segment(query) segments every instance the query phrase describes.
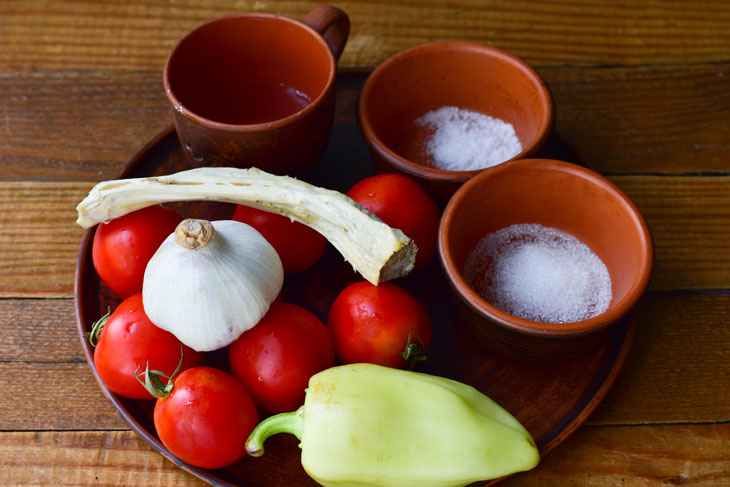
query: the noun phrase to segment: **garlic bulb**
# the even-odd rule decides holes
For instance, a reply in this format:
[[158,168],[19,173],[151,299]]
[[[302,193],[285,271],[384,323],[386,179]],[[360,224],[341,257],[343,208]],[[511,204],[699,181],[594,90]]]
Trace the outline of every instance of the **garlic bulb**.
[[280,214],[313,228],[328,239],[364,278],[374,284],[404,276],[413,269],[417,248],[413,241],[400,230],[392,228],[344,194],[315,186],[294,178],[269,174],[256,168],[242,169],[222,167],[202,167],[164,176],[107,181],[97,184],[77,207],[78,216],[77,224],[85,228],[122,216],[135,210],[159,203],[192,200],[210,200],[248,205],[262,210]]
[[259,232],[248,225],[235,221],[209,221],[188,219],[180,223],[175,231],[161,245],[147,265],[143,283],[143,303],[146,314],[155,325],[175,335],[181,342],[197,351],[211,351],[229,345],[245,331],[255,326],[268,310],[283,285],[283,268],[278,254]]

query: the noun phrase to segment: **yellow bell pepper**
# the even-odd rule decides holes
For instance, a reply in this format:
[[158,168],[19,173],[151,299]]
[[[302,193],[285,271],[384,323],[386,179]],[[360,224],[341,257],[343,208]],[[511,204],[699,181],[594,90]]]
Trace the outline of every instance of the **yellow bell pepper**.
[[330,368],[311,377],[303,406],[294,412],[276,415],[262,421],[251,434],[247,442],[248,453],[254,456],[263,455],[263,443],[269,435],[286,432],[296,435],[300,440],[302,466],[315,481],[326,487],[429,487],[460,487],[476,481],[496,478],[535,467],[539,461],[539,453],[530,434],[513,416],[485,395],[468,385],[442,377],[366,364],[354,364]]

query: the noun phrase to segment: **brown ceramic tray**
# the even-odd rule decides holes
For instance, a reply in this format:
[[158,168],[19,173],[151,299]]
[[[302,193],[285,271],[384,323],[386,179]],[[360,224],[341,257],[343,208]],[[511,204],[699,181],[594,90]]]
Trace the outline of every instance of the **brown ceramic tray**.
[[[432,320],[434,331],[428,362],[419,366],[419,371],[440,375],[471,384],[494,399],[519,419],[533,435],[543,455],[555,448],[579,427],[595,409],[614,382],[622,367],[634,335],[636,319],[632,318],[618,326],[603,347],[581,358],[559,364],[541,365],[509,360],[495,354],[472,338],[458,311],[449,287],[435,258],[422,269],[396,282],[412,292],[426,307]],[[297,439],[288,435],[278,435],[268,440],[266,454],[260,458],[247,457],[229,468],[211,471],[190,466],[171,455],[156,437],[152,419],[153,401],[128,400],[112,393],[99,381],[102,390],[129,425],[156,450],[186,471],[216,486],[316,486],[301,467]],[[283,299],[306,307],[324,320],[329,306],[339,291],[359,278],[330,245],[321,262],[305,273],[285,278]],[[309,181],[344,192],[358,180],[371,174],[372,170],[364,143],[351,124],[336,124],[327,152],[315,171],[305,177]],[[93,350],[82,337],[109,306],[113,309],[119,301],[99,280],[93,268],[91,250],[94,232],[94,227],[86,232],[80,251],[76,277],[76,308],[78,327],[88,362],[95,376],[99,379],[93,364]],[[119,177],[137,177],[172,173],[189,167],[173,129],[169,127],[146,145],[125,167]],[[234,206],[220,203],[182,203],[173,205],[183,216],[221,219],[230,218]],[[553,137],[538,156],[580,162],[561,139]],[[207,354],[206,360],[215,366],[227,367],[225,350]]]

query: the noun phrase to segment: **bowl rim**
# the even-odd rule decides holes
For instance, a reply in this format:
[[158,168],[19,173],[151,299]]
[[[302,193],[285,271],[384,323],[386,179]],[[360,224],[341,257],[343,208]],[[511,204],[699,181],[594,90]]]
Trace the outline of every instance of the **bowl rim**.
[[[650,230],[641,212],[625,193],[607,178],[587,168],[567,162],[550,159],[522,159],[504,163],[485,170],[462,185],[454,194],[447,204],[442,216],[438,231],[438,251],[441,267],[456,295],[470,308],[478,314],[501,327],[529,335],[552,336],[579,336],[593,333],[615,324],[628,314],[640,300],[648,287],[654,264],[654,252],[653,241]],[[546,323],[529,320],[511,315],[490,304],[468,285],[463,278],[461,270],[457,268],[453,256],[447,249],[451,248],[451,240],[449,230],[457,207],[467,193],[487,180],[505,172],[521,170],[527,168],[562,172],[585,180],[603,189],[621,202],[628,212],[639,234],[642,257],[638,276],[624,296],[606,311],[586,320],[569,323]]]
[[409,160],[399,155],[388,147],[377,135],[370,119],[365,116],[365,108],[371,97],[374,84],[393,66],[413,56],[417,56],[425,52],[442,51],[451,51],[469,52],[502,60],[516,68],[525,75],[536,88],[545,109],[541,117],[536,137],[519,153],[505,162],[532,156],[543,146],[553,131],[555,120],[555,112],[552,94],[539,74],[526,62],[512,53],[493,46],[465,41],[436,41],[411,47],[397,53],[384,61],[371,72],[361,89],[356,107],[356,118],[362,134],[372,150],[389,164],[400,170],[417,177],[438,181],[464,182],[487,168],[459,171],[454,171],[428,167]]

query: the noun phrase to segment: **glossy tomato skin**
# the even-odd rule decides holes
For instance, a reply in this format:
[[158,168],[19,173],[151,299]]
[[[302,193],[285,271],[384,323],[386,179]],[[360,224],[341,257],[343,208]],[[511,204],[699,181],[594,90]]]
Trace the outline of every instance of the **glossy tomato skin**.
[[249,225],[259,231],[276,250],[282,262],[285,274],[294,274],[299,273],[313,266],[322,256],[326,247],[327,241],[321,234],[301,223],[294,222],[283,216],[242,205],[238,205],[232,219]]
[[252,395],[256,404],[263,410],[274,413],[296,410],[304,401],[304,391],[312,375],[334,365],[334,352],[331,340],[326,327],[314,314],[297,305],[281,302],[274,302],[265,316],[255,327],[245,332],[230,346],[229,355],[232,372]]
[[336,356],[344,363],[355,363],[366,362],[401,369],[405,363],[402,353],[407,346],[409,334],[412,342],[421,345],[425,352],[430,343],[432,334],[431,322],[424,307],[407,291],[391,283],[381,283],[378,287],[364,281],[349,285],[337,296],[328,313],[327,324],[335,349]]
[[175,229],[182,219],[173,209],[160,206],[150,206],[112,220],[105,224],[99,224],[95,232],[92,248],[92,260],[100,279],[122,299],[142,290],[144,274],[147,264],[161,244]]
[[161,441],[170,452],[185,462],[198,467],[213,469],[228,466],[240,459],[246,454],[245,443],[249,435],[258,422],[257,410],[249,394],[235,378],[222,370],[210,367],[194,367],[183,372],[174,379],[172,391],[167,397],[158,399],[154,411],[154,424]]
[[438,225],[440,220],[440,212],[435,202],[421,186],[406,176],[394,174],[381,174],[363,179],[354,185],[346,194],[351,198],[359,203],[390,226],[401,230],[408,236],[413,239],[418,247],[415,268],[419,268],[429,261],[436,251]]
[[[149,361],[150,370],[158,370],[170,375],[176,370],[181,358],[181,342],[172,334],[155,326],[144,312],[141,292],[129,297],[118,305],[107,321],[100,335],[94,354],[94,365],[103,383],[112,391],[124,397],[135,399],[153,399],[149,392],[138,382],[134,374],[138,366],[142,372]],[[203,354],[182,345],[183,370],[201,364],[203,359]]]

